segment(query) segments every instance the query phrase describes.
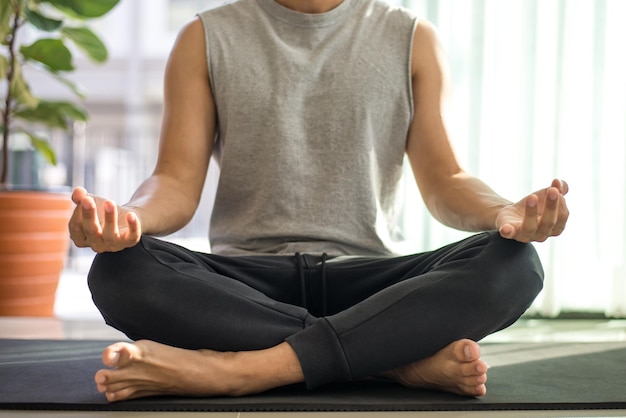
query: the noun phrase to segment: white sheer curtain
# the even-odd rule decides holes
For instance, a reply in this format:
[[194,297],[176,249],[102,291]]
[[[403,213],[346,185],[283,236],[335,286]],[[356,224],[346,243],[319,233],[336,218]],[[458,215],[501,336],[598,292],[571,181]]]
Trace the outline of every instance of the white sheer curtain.
[[[626,208],[626,25],[626,0],[405,0],[404,5],[413,9],[436,25],[451,65],[453,88],[450,118],[450,131],[459,158],[467,169],[483,179],[502,195],[515,200],[549,184],[553,177],[566,179],[570,185],[568,199],[571,215],[567,230],[561,237],[536,245],[546,269],[545,288],[531,310],[549,317],[568,311],[600,312],[612,317],[626,317],[626,226],[624,219]],[[430,219],[409,180],[406,229],[415,250],[428,249],[467,235],[445,228]]]

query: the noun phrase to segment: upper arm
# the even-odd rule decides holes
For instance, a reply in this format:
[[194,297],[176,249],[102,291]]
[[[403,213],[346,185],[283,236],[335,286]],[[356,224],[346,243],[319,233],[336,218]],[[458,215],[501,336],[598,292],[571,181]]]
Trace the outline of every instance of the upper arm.
[[427,203],[431,195],[442,187],[441,183],[462,171],[453,152],[446,129],[444,115],[445,111],[444,107],[449,85],[448,72],[445,58],[434,29],[428,22],[422,21],[416,27],[413,44],[411,65],[412,71],[412,88],[414,104],[414,117],[410,127],[407,143],[407,154],[415,177],[423,197]]
[[211,154],[216,128],[216,112],[209,79],[204,33],[204,29],[200,20],[196,19],[182,29],[172,50],[166,67],[164,89],[164,104],[160,140],[159,155],[154,175],[164,176],[178,187],[190,199],[199,201]]

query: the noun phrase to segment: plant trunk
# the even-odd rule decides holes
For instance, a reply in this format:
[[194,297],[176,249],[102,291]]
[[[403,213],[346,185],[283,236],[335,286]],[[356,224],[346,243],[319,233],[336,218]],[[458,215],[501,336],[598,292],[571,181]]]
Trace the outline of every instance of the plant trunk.
[[0,174],[0,188],[6,185],[8,181],[9,142],[11,118],[13,110],[13,82],[15,75],[16,54],[15,45],[16,33],[19,27],[20,5],[18,1],[15,6],[11,30],[9,33],[9,42],[7,46],[9,54],[9,66],[7,70],[7,88],[4,108],[2,118],[3,123],[2,152],[2,170]]

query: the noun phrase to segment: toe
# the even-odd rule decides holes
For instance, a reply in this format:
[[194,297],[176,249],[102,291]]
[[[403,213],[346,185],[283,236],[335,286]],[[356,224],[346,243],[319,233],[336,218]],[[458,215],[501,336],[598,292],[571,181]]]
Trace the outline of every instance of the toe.
[[480,357],[480,346],[475,342],[471,340],[467,339],[462,339],[454,342],[453,352],[456,360],[463,362],[472,362],[478,360]]
[[166,392],[152,390],[146,387],[141,385],[137,386],[131,386],[125,387],[115,388],[107,392],[106,393],[107,400],[110,402],[114,402],[133,399],[147,397],[157,395],[162,395]]
[[105,349],[102,355],[102,362],[105,366],[112,367],[112,368],[117,366],[118,365],[119,357],[119,351],[116,350],[112,347],[107,347],[109,348]]
[[486,387],[483,383],[483,385],[476,386],[471,389],[470,391],[472,396],[476,396],[478,397],[486,395],[487,389],[486,391]]
[[106,371],[104,370],[100,370],[94,375],[94,380],[96,384],[97,390],[101,393],[107,392],[106,391],[106,386],[107,380]]
[[487,375],[485,374],[479,374],[481,375],[467,376],[461,379],[461,382],[466,386],[477,386],[485,384],[487,381]]
[[115,343],[106,348],[103,352],[102,357],[102,362],[107,366],[113,368],[117,368],[122,367],[129,363],[134,356],[139,353],[135,353],[138,349],[134,345],[127,343]]
[[486,392],[487,375],[486,371],[487,367],[481,360],[467,365],[466,370],[463,371],[464,375],[460,380],[460,381],[464,394],[472,396],[484,396]]
[[477,360],[472,362],[466,363],[460,363],[460,372],[461,376],[472,377],[486,375],[488,370],[488,366],[481,360]]

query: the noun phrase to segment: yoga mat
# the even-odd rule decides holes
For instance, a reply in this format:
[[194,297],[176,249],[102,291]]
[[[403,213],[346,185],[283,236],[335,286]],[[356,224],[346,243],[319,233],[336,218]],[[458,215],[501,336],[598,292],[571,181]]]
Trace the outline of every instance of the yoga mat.
[[294,385],[270,391],[259,395],[236,398],[221,397],[203,398],[158,397],[108,404],[102,394],[98,393],[93,382],[93,374],[101,368],[100,353],[109,343],[105,341],[31,340],[0,340],[0,409],[143,411],[422,411],[593,409],[626,409],[626,348],[603,351],[599,344],[596,352],[494,367],[489,370],[488,393],[485,397],[473,398],[426,390],[411,390],[390,382],[368,381],[328,385],[313,391],[307,391],[304,385]]

